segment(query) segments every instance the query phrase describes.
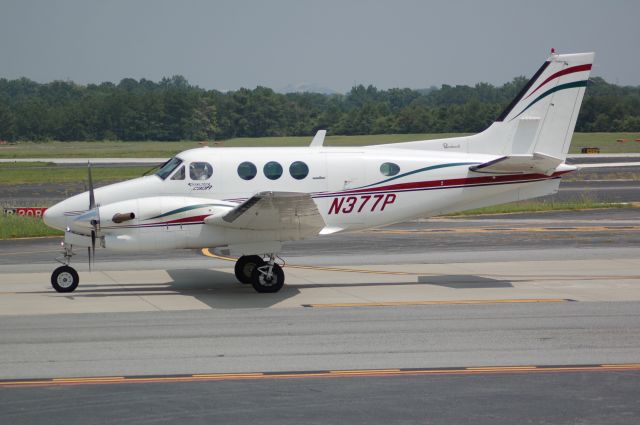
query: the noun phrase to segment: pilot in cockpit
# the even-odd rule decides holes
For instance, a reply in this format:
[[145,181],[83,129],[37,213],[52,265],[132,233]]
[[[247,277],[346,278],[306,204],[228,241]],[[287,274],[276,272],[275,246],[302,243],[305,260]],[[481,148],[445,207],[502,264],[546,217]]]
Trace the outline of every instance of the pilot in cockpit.
[[212,167],[208,163],[204,162],[194,162],[190,164],[190,176],[192,180],[207,180],[211,176],[212,172]]

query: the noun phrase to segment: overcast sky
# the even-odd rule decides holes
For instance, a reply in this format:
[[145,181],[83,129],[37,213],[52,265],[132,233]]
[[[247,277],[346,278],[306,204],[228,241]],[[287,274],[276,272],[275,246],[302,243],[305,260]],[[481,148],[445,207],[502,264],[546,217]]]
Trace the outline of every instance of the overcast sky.
[[82,83],[117,82],[124,77],[158,79],[180,73],[192,83],[208,89],[226,90],[263,85],[277,89],[292,84],[313,84],[344,92],[355,84],[372,84],[380,88],[400,87],[421,88],[444,84],[474,84],[481,81],[502,84],[519,75],[530,76],[545,59],[552,46],[560,52],[596,51],[594,74],[620,84],[640,85],[640,0],[528,0],[427,1],[413,0],[368,1],[352,0],[237,0],[223,1],[175,0],[0,0],[0,77],[11,79],[24,76],[40,82],[63,79]]

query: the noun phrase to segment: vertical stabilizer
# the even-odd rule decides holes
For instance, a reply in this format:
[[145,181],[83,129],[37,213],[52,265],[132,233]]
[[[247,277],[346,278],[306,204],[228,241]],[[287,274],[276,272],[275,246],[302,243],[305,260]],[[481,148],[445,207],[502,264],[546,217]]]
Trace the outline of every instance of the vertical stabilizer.
[[565,54],[564,55],[552,54],[515,99],[505,110],[493,125],[499,128],[502,127],[505,136],[509,133],[513,134],[512,141],[505,146],[508,150],[505,154],[511,153],[524,154],[539,152],[556,157],[565,158],[568,151],[594,58],[594,53]]
[[378,145],[398,148],[505,155],[528,155],[538,153],[557,158],[564,159],[568,151],[594,58],[594,53],[562,54],[553,53],[538,70],[509,105],[490,127],[481,133],[470,136],[382,145]]

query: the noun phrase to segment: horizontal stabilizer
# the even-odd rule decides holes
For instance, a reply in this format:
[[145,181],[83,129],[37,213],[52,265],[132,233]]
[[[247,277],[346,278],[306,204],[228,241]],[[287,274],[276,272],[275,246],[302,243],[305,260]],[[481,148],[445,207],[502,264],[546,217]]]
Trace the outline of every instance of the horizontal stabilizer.
[[317,235],[320,230],[325,227],[325,223],[315,203],[309,194],[293,192],[273,192],[269,191],[258,193],[230,211],[217,214],[205,218],[204,223],[238,229],[252,230],[295,231],[302,237]]
[[535,173],[549,175],[553,174],[557,167],[564,162],[562,159],[540,153],[532,153],[534,154],[512,155],[504,156],[482,164],[470,166],[469,169],[473,172],[499,174],[522,174]]

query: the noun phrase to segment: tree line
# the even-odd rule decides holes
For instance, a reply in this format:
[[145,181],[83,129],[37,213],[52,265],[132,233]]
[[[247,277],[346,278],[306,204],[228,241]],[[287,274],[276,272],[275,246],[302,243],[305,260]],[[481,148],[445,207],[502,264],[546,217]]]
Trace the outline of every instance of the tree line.
[[[111,83],[80,85],[67,81],[38,83],[25,78],[12,80],[0,79],[0,140],[158,140],[162,141],[226,139],[236,137],[293,136],[312,135],[319,129],[327,129],[330,134],[348,135],[402,133],[477,132],[487,127],[516,95],[527,81],[526,77],[517,77],[502,86],[480,83],[473,86],[460,85],[418,90],[397,88],[379,91],[375,86],[356,85],[347,94],[292,93],[282,94],[265,87],[224,92],[203,89],[190,84],[183,76],[174,76],[157,82],[127,78],[117,84]],[[640,131],[640,86],[618,86],[596,76],[590,81],[575,130],[585,132]]]

